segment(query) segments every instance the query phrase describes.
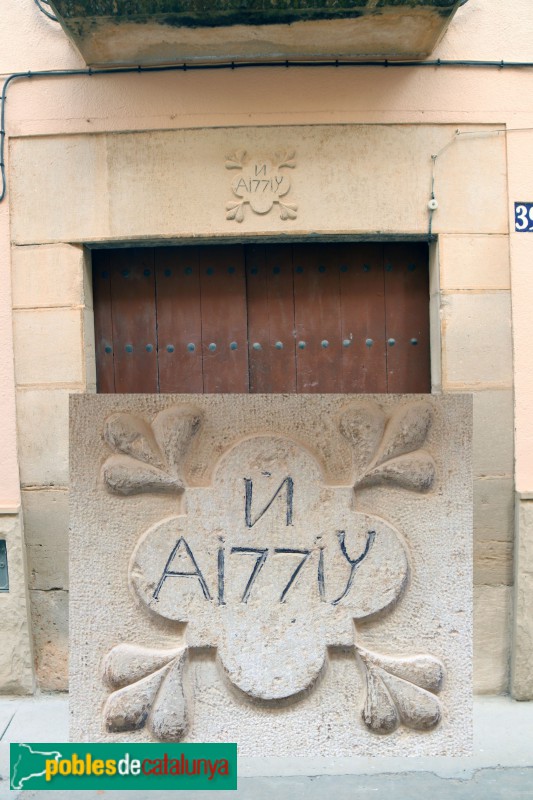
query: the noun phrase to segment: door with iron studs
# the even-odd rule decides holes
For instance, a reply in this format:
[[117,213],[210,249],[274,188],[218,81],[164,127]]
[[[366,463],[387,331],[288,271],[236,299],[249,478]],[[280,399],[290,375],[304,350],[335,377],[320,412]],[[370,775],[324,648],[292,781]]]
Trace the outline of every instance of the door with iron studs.
[[93,251],[93,264],[98,392],[106,393],[428,393],[430,388],[428,248],[424,243],[344,243],[340,244],[269,244],[135,248]]

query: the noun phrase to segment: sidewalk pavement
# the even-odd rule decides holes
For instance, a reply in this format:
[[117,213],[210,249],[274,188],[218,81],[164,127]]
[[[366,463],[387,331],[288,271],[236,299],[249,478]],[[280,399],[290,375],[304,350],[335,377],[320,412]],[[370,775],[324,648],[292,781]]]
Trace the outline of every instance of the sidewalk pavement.
[[417,800],[422,797],[441,800],[533,800],[533,703],[518,703],[506,697],[476,697],[474,704],[474,753],[473,757],[377,758],[367,757],[239,758],[239,789],[235,792],[205,791],[200,793],[188,791],[91,792],[51,791],[9,791],[9,742],[59,742],[68,740],[68,695],[42,695],[34,698],[0,698],[0,800],[108,800],[168,800],[170,794],[178,800],[200,800],[205,797],[221,800],[226,796],[234,800],[271,800],[274,794],[277,800],[322,800],[331,796],[337,800],[355,800],[373,798],[377,800]]

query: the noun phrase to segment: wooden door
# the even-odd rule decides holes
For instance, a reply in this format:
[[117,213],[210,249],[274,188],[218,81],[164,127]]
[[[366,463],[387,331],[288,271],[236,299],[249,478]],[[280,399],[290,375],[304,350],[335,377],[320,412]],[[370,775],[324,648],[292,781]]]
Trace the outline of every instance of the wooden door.
[[426,244],[343,244],[245,245],[101,250],[93,253],[98,392],[262,392],[415,393],[430,391],[429,337],[429,294]]

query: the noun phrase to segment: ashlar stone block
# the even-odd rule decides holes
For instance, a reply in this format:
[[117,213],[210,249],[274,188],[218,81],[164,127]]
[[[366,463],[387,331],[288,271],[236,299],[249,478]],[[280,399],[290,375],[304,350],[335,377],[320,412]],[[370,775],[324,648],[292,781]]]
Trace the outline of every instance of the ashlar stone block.
[[533,700],[533,598],[533,504],[531,495],[517,495],[516,500],[517,521],[516,568],[516,580],[514,601],[515,613],[513,624],[514,642],[513,640],[511,693],[516,700]]
[[513,475],[514,465],[514,442],[513,438],[514,422],[513,393],[512,389],[476,391],[473,395],[474,419],[473,452],[473,461],[474,475],[481,478],[502,476],[507,477]]
[[70,308],[53,308],[51,309],[19,309],[14,312],[14,345],[17,356],[15,371],[17,385],[84,384],[83,358],[84,354],[82,325],[83,313],[80,309]]
[[459,294],[446,294],[442,298],[443,379],[443,387],[451,391],[467,388],[479,388],[510,387],[512,383],[512,353],[510,292],[486,292],[476,293],[464,292]]
[[67,591],[61,590],[31,590],[30,594],[32,627],[34,642],[34,655],[36,675],[39,688],[43,691],[68,691],[69,629],[69,595]]
[[13,303],[14,309],[77,306],[92,303],[90,288],[84,279],[86,270],[84,252],[81,246],[62,243],[53,245],[12,247],[12,283]]
[[21,486],[25,487],[46,486],[68,486],[68,402],[69,392],[65,389],[18,389],[17,394],[17,422]]
[[254,395],[94,396],[71,397],[71,734],[76,740],[111,741],[237,741],[242,754],[461,754],[471,748],[471,580],[472,576],[471,397],[315,395],[311,396]]
[[32,647],[29,622],[24,546],[21,519],[18,513],[0,513],[0,539],[4,544],[0,553],[2,568],[0,587],[1,642],[0,649],[0,695],[31,694],[34,690],[34,677],[32,659]]
[[474,528],[475,540],[479,543],[487,541],[497,541],[512,544],[514,540],[514,486],[512,477],[487,477],[474,479]]
[[68,489],[45,488],[45,489],[22,490],[22,504],[24,516],[24,527],[28,565],[29,589],[48,591],[56,589],[68,589],[68,524]]
[[510,651],[512,620],[512,588],[504,585],[497,586],[476,586],[474,590],[474,690],[476,694],[502,694],[507,692],[509,688]]
[[510,290],[509,242],[507,235],[450,235],[444,234],[439,236],[440,285],[443,292]]

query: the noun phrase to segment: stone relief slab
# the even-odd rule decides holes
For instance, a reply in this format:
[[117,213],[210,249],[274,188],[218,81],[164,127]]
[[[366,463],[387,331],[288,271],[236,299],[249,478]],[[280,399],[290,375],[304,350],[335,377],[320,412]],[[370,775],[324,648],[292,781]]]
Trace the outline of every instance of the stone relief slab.
[[258,156],[250,157],[245,150],[238,150],[226,156],[225,165],[226,169],[239,171],[230,184],[236,199],[226,204],[226,219],[242,222],[245,216],[245,210],[248,205],[254,213],[262,215],[268,213],[276,203],[279,209],[279,215],[282,220],[297,219],[297,206],[282,199],[291,191],[291,182],[286,170],[296,168],[295,151],[286,151],[265,157]]
[[273,395],[78,396],[71,397],[71,736],[79,741],[238,741],[241,755],[467,754],[471,746],[471,399],[465,396]]

